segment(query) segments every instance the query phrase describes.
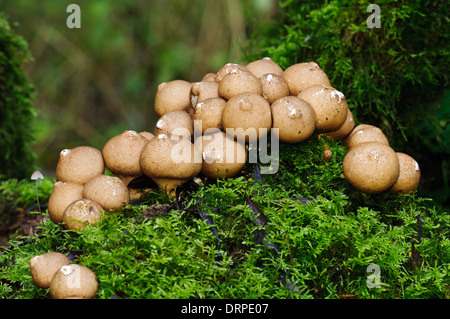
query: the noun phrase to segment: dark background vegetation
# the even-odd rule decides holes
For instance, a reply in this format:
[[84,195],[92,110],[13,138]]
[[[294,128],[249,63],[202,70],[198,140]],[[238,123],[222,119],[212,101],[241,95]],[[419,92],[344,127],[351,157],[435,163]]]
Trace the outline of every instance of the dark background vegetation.
[[[118,0],[74,1],[81,6],[81,29],[69,29],[66,25],[68,1],[0,0],[0,8],[12,26],[13,31],[28,43],[31,59],[21,65],[34,88],[32,102],[37,113],[36,121],[26,120],[26,132],[35,136],[31,148],[36,157],[36,165],[46,176],[53,177],[59,151],[84,144],[101,148],[108,139],[126,129],[152,131],[157,119],[153,109],[154,94],[159,83],[176,79],[199,81],[205,73],[215,72],[226,62],[245,63],[269,55],[284,68],[296,62],[315,61],[326,71],[333,85],[344,93],[358,122],[378,125],[387,135],[394,149],[407,153],[416,158],[422,169],[421,195],[433,198],[437,203],[449,207],[450,149],[449,45],[448,20],[449,4],[444,1],[377,1],[382,12],[380,29],[369,29],[366,24],[368,1],[236,0],[202,0],[140,1]],[[20,169],[24,176],[34,169],[29,162]]]

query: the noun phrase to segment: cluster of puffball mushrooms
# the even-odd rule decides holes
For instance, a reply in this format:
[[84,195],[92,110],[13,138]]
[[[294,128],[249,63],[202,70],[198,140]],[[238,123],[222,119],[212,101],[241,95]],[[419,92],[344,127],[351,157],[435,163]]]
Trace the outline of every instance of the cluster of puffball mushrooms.
[[[144,175],[150,178],[170,195],[181,183],[200,175],[211,179],[236,176],[243,170],[247,157],[246,143],[259,138],[274,128],[279,141],[286,143],[299,143],[306,140],[316,131],[334,140],[340,140],[350,149],[343,161],[344,177],[356,188],[366,193],[378,193],[386,191],[405,193],[416,190],[420,179],[420,171],[417,162],[408,155],[396,152],[390,147],[387,138],[379,128],[368,124],[355,125],[352,113],[348,107],[344,94],[332,87],[326,73],[314,62],[297,63],[284,70],[271,59],[266,57],[249,63],[245,66],[233,63],[226,64],[216,73],[208,73],[198,82],[192,83],[181,79],[162,83],[158,86],[154,104],[155,111],[159,118],[153,133],[128,130],[108,140],[101,151],[87,145],[62,150],[56,168],[56,181],[48,203],[48,211],[51,221],[62,224],[69,229],[78,229],[97,222],[102,216],[101,211],[119,211],[135,196],[127,186],[133,179]],[[63,277],[70,272],[65,264],[56,274],[52,282],[56,286],[56,275]],[[330,150],[325,150],[324,158],[332,156]],[[255,135],[247,136],[248,129],[254,129]],[[106,167],[114,176],[104,174]],[[233,129],[234,135],[227,134],[229,129]]]

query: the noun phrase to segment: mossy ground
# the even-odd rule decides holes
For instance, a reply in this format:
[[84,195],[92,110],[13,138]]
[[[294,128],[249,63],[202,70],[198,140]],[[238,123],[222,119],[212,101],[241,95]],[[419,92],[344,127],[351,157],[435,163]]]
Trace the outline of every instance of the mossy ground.
[[[449,213],[433,206],[433,202],[413,194],[405,195],[390,194],[366,195],[354,189],[342,176],[342,161],[347,151],[343,144],[315,136],[297,145],[280,144],[280,169],[276,174],[257,175],[254,164],[247,165],[245,172],[239,177],[214,181],[203,180],[201,184],[190,182],[185,185],[178,200],[169,198],[157,188],[141,201],[128,206],[116,214],[107,213],[100,224],[80,231],[69,231],[47,219],[37,236],[12,238],[7,249],[0,254],[0,298],[50,298],[48,291],[34,286],[28,264],[32,256],[50,251],[58,251],[68,254],[74,262],[85,265],[95,272],[99,281],[98,298],[290,298],[425,298],[450,298],[449,277],[450,265]],[[333,154],[329,162],[323,161],[323,151],[327,146]],[[373,263],[379,271],[374,272],[367,267]]]

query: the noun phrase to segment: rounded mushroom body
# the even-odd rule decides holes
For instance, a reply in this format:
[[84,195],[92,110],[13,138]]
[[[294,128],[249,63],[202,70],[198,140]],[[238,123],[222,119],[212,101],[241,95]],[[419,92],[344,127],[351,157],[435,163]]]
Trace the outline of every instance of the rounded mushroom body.
[[83,185],[69,182],[63,182],[59,181],[54,184],[53,189],[48,201],[48,213],[51,220],[55,223],[61,223],[63,214],[65,209],[74,201],[82,198]]
[[234,72],[238,70],[241,71],[249,72],[245,67],[239,64],[233,63],[228,63],[219,69],[215,76],[215,80],[216,82],[220,82],[226,75],[234,71]]
[[244,168],[247,157],[247,153],[245,145],[237,142],[228,136],[223,132],[218,132],[213,134],[201,136],[196,140],[196,144],[201,141],[202,155],[203,160],[201,174],[204,176],[215,179],[225,177],[223,178],[235,177]]
[[261,83],[263,91],[262,95],[271,105],[274,101],[278,99],[289,95],[289,89],[285,81],[281,76],[272,73],[262,74],[259,78]]
[[196,107],[197,103],[210,98],[218,98],[219,96],[218,90],[219,84],[218,82],[212,81],[206,81],[204,82],[198,82],[193,84],[191,90],[190,95],[192,107]]
[[314,62],[305,62],[301,63],[298,63],[288,67],[283,73],[282,76],[288,85],[292,95],[298,95],[302,91],[307,88],[311,86],[321,84],[319,85],[331,86],[330,82],[327,76],[324,71],[320,68],[318,64]]
[[56,180],[66,182],[71,182],[79,184],[84,184],[91,179],[96,176],[104,173],[104,161],[101,152],[95,148],[87,146],[80,146],[72,149],[65,149],[60,152],[60,154],[56,169]]
[[298,97],[307,101],[311,105],[315,112],[316,116],[316,130],[324,132],[330,132],[339,129],[344,123],[347,117],[348,107],[345,97],[342,93],[331,87],[320,85],[313,85],[301,91],[298,95]]
[[196,176],[201,170],[202,164],[201,151],[194,147],[194,144],[188,140],[178,136],[163,134],[159,134],[145,145],[140,156],[140,162],[143,173],[147,176],[155,181],[161,189],[165,190],[168,194],[172,194],[177,186],[187,180]]
[[103,147],[102,152],[106,167],[116,176],[120,178],[126,185],[133,179],[141,175],[142,175],[139,163],[139,157],[142,147],[149,141],[144,136],[132,130],[127,130],[122,133],[111,138]]
[[67,256],[61,253],[55,252],[49,252],[34,257],[30,259],[29,265],[32,278],[36,285],[41,288],[49,288],[51,280],[53,276],[62,266],[71,264]]
[[399,175],[399,160],[394,150],[387,145],[376,142],[366,142],[356,146],[349,151],[344,158],[343,163],[343,167],[344,175],[351,184],[358,189],[364,192],[373,194],[382,192],[388,190],[396,181]]
[[359,144],[366,142],[376,142],[384,144],[389,145],[388,139],[382,131],[377,127],[372,125],[366,124],[360,124],[353,129],[350,133],[346,139],[346,143],[348,148],[350,149],[354,147]]
[[278,135],[280,141],[288,143],[296,143],[301,142],[309,138],[314,133],[316,120],[315,112],[308,102],[294,96],[287,96],[274,101],[271,106],[273,121],[272,129],[274,128],[278,128]]
[[390,190],[391,192],[405,194],[416,190],[419,184],[421,175],[419,164],[410,156],[401,152],[397,152],[398,160],[399,158],[400,172],[398,178]]
[[96,202],[107,211],[109,210],[118,211],[129,203],[130,197],[129,192],[127,187],[122,180],[117,177],[104,175],[99,176],[94,178],[87,183],[85,185],[83,189],[83,198],[86,198]]
[[193,119],[191,115],[185,111],[174,111],[165,114],[157,120],[155,131],[155,135],[164,134],[183,136],[185,138],[190,139],[194,132],[193,123]]
[[[221,98],[210,98],[197,103],[195,108],[195,112],[193,117],[194,125],[194,129],[200,131],[203,133],[209,129],[223,129],[222,120],[222,116],[223,110],[226,104],[225,100]],[[200,120],[202,122],[196,122]]]
[[190,108],[191,108],[190,93],[192,85],[191,83],[183,80],[172,80],[174,81],[164,82],[158,85],[157,91],[155,97],[155,101],[154,105],[156,114],[160,117],[169,112],[179,110],[183,110],[189,112]]
[[252,73],[258,78],[265,74],[274,74],[280,76],[282,76],[283,72],[283,69],[270,58],[268,57],[264,57],[264,58],[257,60],[251,62],[246,65],[246,69]]
[[84,199],[77,200],[70,204],[66,209],[63,214],[62,220],[64,223],[66,228],[72,230],[76,230],[81,229],[85,227],[89,224],[94,225],[103,218],[101,211],[105,210],[97,203],[89,199],[84,198]]
[[56,271],[51,281],[49,289],[50,294],[53,299],[77,298],[86,299],[90,299],[94,298],[98,290],[98,283],[96,275],[88,268],[84,266],[76,264],[71,264],[60,267],[60,269]]
[[219,96],[227,100],[233,97],[242,93],[254,93],[260,95],[263,93],[261,83],[258,78],[254,76],[251,72],[238,69],[236,69],[225,75],[219,83],[218,90]]
[[245,141],[245,142],[254,141],[267,134],[270,130],[272,126],[272,117],[270,105],[262,96],[252,93],[242,93],[228,100],[223,111],[222,118],[222,123],[226,133],[236,138],[238,142]]

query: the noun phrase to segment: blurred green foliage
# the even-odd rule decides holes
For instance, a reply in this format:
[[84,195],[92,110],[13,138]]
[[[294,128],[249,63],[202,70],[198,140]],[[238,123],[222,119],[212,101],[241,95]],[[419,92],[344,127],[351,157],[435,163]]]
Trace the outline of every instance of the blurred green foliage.
[[0,180],[15,177],[20,179],[31,176],[34,168],[35,157],[33,153],[30,149],[31,144],[34,140],[32,128],[36,113],[32,104],[34,92],[32,87],[25,75],[22,68],[24,63],[31,59],[26,41],[12,30],[4,15],[0,13]]
[[450,189],[447,184],[450,177],[450,163],[447,159],[450,149],[450,107],[449,98],[450,50],[450,35],[448,27],[448,16],[450,5],[449,1],[400,1],[382,0],[375,2],[380,8],[380,28],[369,28],[367,23],[373,11],[366,12],[370,1],[337,0],[326,1],[280,0],[278,13],[270,23],[266,24],[254,33],[252,41],[254,45],[253,57],[269,56],[284,68],[297,62],[315,61],[325,70],[333,86],[344,93],[350,108],[359,123],[367,123],[379,126],[388,137],[391,145],[397,151],[403,151],[414,157],[421,164],[422,178],[421,189],[425,195],[438,196],[441,203],[450,202]]
[[68,29],[66,19],[71,13],[65,12],[70,2],[47,0],[38,1],[20,0],[0,0],[0,10],[19,25],[16,30],[28,43],[35,62],[26,66],[26,71],[37,92],[35,105],[39,112],[36,127],[36,141],[32,150],[37,154],[39,167],[47,175],[54,177],[54,171],[59,153],[62,149],[83,145],[89,145],[101,149],[108,139],[126,129],[153,131],[157,119],[153,105],[154,97],[158,83],[177,79],[199,81],[205,73],[215,72],[225,63],[239,60],[242,55],[242,48],[255,26],[265,21],[265,12],[273,6],[273,0],[198,0],[194,1],[180,0],[137,1],[121,0],[73,1],[81,8],[81,28]]

